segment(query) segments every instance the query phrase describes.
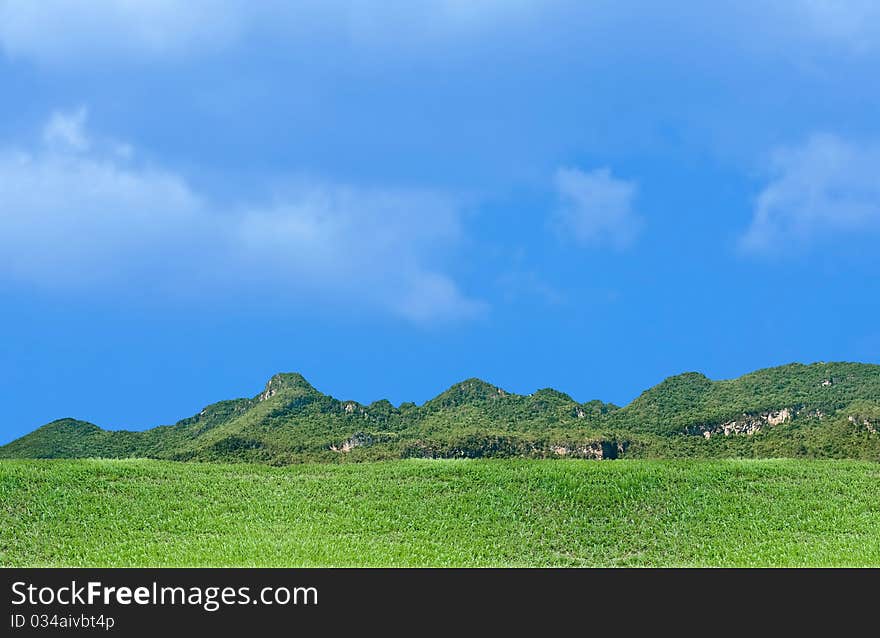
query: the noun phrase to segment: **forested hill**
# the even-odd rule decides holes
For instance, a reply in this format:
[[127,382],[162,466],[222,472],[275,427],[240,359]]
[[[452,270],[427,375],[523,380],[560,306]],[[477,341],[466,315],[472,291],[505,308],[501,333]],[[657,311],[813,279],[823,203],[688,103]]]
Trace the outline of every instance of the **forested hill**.
[[688,457],[819,457],[880,459],[880,366],[855,363],[817,363],[810,365],[795,364],[760,370],[733,380],[713,381],[695,371],[670,377],[622,407],[596,400],[580,403],[565,393],[548,388],[526,395],[513,394],[479,379],[464,380],[422,405],[407,403],[396,406],[384,400],[365,405],[322,394],[297,373],[274,375],[258,396],[218,402],[175,424],[138,432],[105,430],[93,424],[68,418],[54,421],[0,448],[0,458],[144,457],[177,460],[251,461],[278,464],[306,461],[342,461],[422,457],[570,457],[590,459]]

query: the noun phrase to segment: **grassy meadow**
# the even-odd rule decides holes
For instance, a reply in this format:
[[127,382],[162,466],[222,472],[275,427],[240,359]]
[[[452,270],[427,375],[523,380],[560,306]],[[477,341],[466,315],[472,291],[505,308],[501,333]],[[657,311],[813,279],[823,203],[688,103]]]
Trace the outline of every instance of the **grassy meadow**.
[[0,460],[0,566],[840,566],[880,565],[880,465],[871,462],[784,460],[583,461],[579,460],[410,460],[353,464],[311,464],[280,467],[239,464],[183,463],[147,460]]

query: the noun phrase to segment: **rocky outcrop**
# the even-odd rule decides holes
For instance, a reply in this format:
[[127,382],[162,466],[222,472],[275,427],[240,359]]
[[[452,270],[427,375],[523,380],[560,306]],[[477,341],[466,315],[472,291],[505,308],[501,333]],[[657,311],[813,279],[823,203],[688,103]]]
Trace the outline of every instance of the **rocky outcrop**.
[[753,435],[768,426],[776,426],[790,421],[796,412],[794,408],[784,408],[777,411],[770,411],[757,414],[751,414],[745,413],[739,418],[724,422],[712,424],[697,424],[685,427],[685,433],[691,435],[701,435],[707,439],[714,435],[730,436],[735,435]]
[[315,389],[301,374],[295,373],[279,373],[270,378],[265,387],[263,392],[258,395],[257,400],[260,402],[270,399],[281,391],[285,391],[301,396],[306,395],[319,396],[320,394]]
[[595,441],[576,445],[564,445],[556,444],[551,446],[551,451],[554,455],[562,457],[568,457],[597,460],[612,459],[620,458],[626,447],[625,443],[612,441]]
[[869,419],[865,417],[858,417],[852,415],[848,417],[848,422],[865,427],[870,433],[874,434],[878,434],[878,426],[880,426],[880,422],[874,422]]
[[576,443],[564,442],[549,443],[545,441],[534,441],[515,437],[488,435],[472,435],[451,443],[418,440],[408,443],[403,450],[403,457],[432,458],[508,458],[512,457],[531,458],[565,458],[595,460],[607,460],[616,459],[623,455],[629,445],[629,441],[605,440],[595,440]]
[[343,441],[338,445],[330,445],[330,450],[334,451],[334,452],[347,453],[357,447],[372,445],[374,441],[373,437],[362,432],[358,432]]

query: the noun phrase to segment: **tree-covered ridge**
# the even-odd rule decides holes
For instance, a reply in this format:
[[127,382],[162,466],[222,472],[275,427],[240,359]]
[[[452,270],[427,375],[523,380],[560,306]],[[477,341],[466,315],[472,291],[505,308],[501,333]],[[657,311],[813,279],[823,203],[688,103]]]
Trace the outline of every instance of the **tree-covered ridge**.
[[700,422],[711,424],[738,417],[744,414],[759,414],[787,409],[801,413],[820,413],[823,418],[845,408],[853,402],[859,400],[880,401],[880,366],[855,363],[817,363],[812,365],[794,364],[760,370],[732,380],[711,381],[699,373],[688,373],[672,377],[643,393],[616,416],[616,425],[662,434],[673,434],[681,431],[689,425]]
[[280,464],[309,460],[334,461],[412,457],[574,457],[578,458],[759,456],[880,458],[880,366],[854,363],[818,363],[810,365],[793,364],[753,372],[737,379],[713,381],[695,371],[671,377],[646,391],[624,408],[596,400],[580,403],[568,395],[548,387],[527,395],[513,394],[479,379],[466,379],[420,406],[409,402],[396,406],[383,399],[367,405],[322,394],[298,373],[274,375],[257,396],[218,402],[173,425],[137,432],[104,430],[95,425],[72,419],[58,420],[0,448],[0,458],[144,457],[177,460],[240,460]]

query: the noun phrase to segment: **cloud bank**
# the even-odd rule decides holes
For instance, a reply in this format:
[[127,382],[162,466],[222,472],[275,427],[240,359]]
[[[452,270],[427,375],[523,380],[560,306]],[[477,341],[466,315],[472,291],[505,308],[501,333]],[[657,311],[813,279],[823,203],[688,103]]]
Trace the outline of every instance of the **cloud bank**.
[[[627,18],[637,13],[650,23],[652,16],[665,21],[669,10],[650,2],[634,2],[630,6],[562,0],[384,0],[311,0],[246,2],[242,0],[86,0],[0,0],[0,48],[11,56],[53,65],[74,65],[82,61],[114,64],[130,61],[173,60],[210,54],[229,49],[250,38],[279,42],[316,42],[323,39],[338,45],[398,52],[401,46],[431,51],[440,44],[460,48],[463,36],[491,34],[511,25],[527,25],[550,14],[564,22],[619,24],[624,29],[632,28]],[[714,6],[710,13],[746,42],[755,37],[755,19],[771,28],[764,34],[776,44],[780,35],[793,36],[797,41],[829,43],[835,50],[862,52],[878,49],[880,37],[880,5],[874,0],[785,0],[770,4],[753,0],[737,3],[735,7]],[[686,14],[701,16],[700,3],[693,3],[680,22],[685,32],[692,27]]]
[[852,142],[830,134],[813,134],[803,145],[776,149],[772,155],[770,165],[771,179],[757,197],[752,222],[740,241],[742,250],[754,253],[774,253],[779,245],[793,244],[808,245],[828,238],[880,230],[880,145]]
[[73,57],[91,58],[107,55],[147,59],[157,57],[196,53],[222,48],[236,41],[246,29],[249,21],[246,3],[236,0],[188,0],[182,3],[171,0],[152,0],[133,2],[129,0],[97,0],[86,2],[75,0],[42,0],[36,3],[25,0],[0,0],[0,44],[10,55],[30,58],[49,63],[69,63]]
[[300,39],[331,36],[335,40],[343,39],[356,45],[386,46],[391,42],[423,43],[425,38],[447,37],[497,25],[501,21],[512,19],[538,4],[535,0],[427,0],[417,3],[401,0],[378,2],[367,0],[301,0],[297,2],[226,0],[138,0],[91,0],[87,2],[76,0],[0,0],[0,47],[13,57],[22,57],[53,65],[68,65],[79,60],[157,60],[201,55],[226,49],[255,34],[279,40]]
[[0,278],[51,288],[85,290],[96,287],[145,285],[182,295],[231,295],[248,291],[296,301],[344,305],[355,311],[387,312],[414,321],[452,320],[478,316],[487,309],[483,302],[467,297],[441,265],[462,240],[461,211],[456,202],[442,194],[410,189],[370,188],[300,179],[266,204],[248,204],[229,209],[213,204],[172,171],[137,162],[128,146],[109,140],[95,139],[86,129],[87,111],[81,110],[53,114],[43,130],[42,143],[33,149],[0,148]]

